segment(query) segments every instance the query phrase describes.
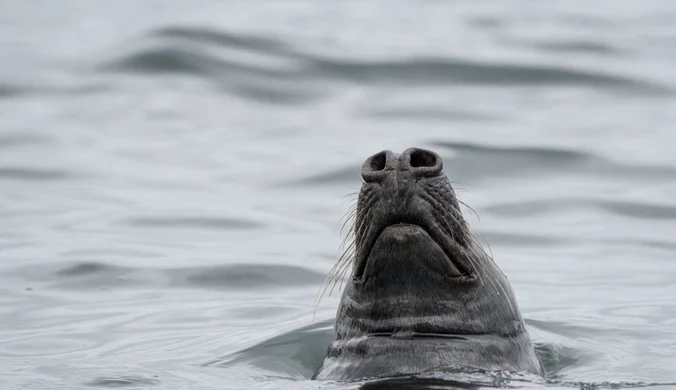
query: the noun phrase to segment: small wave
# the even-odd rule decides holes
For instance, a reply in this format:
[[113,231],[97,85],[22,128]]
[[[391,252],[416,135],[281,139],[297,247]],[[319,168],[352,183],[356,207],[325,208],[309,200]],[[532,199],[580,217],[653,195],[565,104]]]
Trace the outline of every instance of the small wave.
[[347,167],[335,170],[318,174],[285,184],[291,186],[295,186],[299,185],[304,186],[308,185],[312,186],[317,185],[329,185],[336,184],[342,185],[348,183],[360,183],[360,167],[354,165]]
[[158,269],[118,266],[101,262],[79,262],[63,267],[55,268],[46,266],[22,268],[12,272],[17,276],[31,282],[44,282],[48,288],[86,290],[105,288],[110,289],[122,289],[143,286],[154,286],[168,288],[232,289],[256,290],[283,287],[318,285],[325,278],[322,274],[298,266],[271,264],[238,264],[170,269]]
[[549,247],[562,244],[566,242],[564,239],[540,235],[536,235],[522,234],[510,232],[485,231],[481,233],[483,238],[479,238],[479,243],[484,239],[492,245],[511,246],[538,246]]
[[108,69],[138,72],[167,73],[176,73],[199,74],[203,72],[202,68],[212,60],[208,57],[175,48],[154,48],[130,55],[106,66]]
[[0,150],[7,149],[11,149],[19,147],[39,145],[44,144],[51,143],[52,139],[44,135],[30,134],[12,133],[0,135]]
[[154,386],[159,385],[159,381],[155,379],[144,378],[124,375],[117,377],[103,377],[95,379],[86,383],[86,385],[92,387],[115,388],[119,388],[132,387],[137,388],[140,386],[146,387],[147,386]]
[[164,254],[157,252],[136,250],[120,248],[96,248],[92,249],[84,249],[66,250],[60,253],[60,257],[69,258],[84,257],[88,258],[97,257],[95,258],[108,257],[133,258],[154,258],[163,257]]
[[260,64],[244,63],[227,59],[205,52],[200,52],[198,48],[168,47],[166,46],[143,50],[102,66],[101,70],[155,75],[168,74],[183,74],[207,79],[216,87],[224,91],[243,98],[272,103],[285,104],[296,104],[319,98],[324,93],[315,86],[304,82],[300,71],[281,67],[274,68],[266,67]]
[[7,84],[0,84],[0,98],[6,98],[16,96],[21,94],[25,91],[20,87]]
[[547,379],[556,379],[560,377],[563,370],[569,367],[582,364],[588,360],[581,350],[558,344],[546,343],[535,343],[535,350],[537,355],[547,374]]
[[545,147],[500,147],[496,146],[444,141],[445,142],[432,142],[433,148],[439,148],[438,152],[444,157],[445,169],[453,181],[460,183],[468,183],[495,178],[511,177],[522,174],[534,175],[538,172],[550,172],[554,170],[558,172],[565,168],[570,169],[577,169],[588,166],[596,157],[585,152]]
[[124,220],[124,223],[132,226],[152,228],[176,228],[195,229],[193,228],[226,230],[261,229],[264,225],[253,221],[233,218],[213,217],[137,217]]
[[272,101],[296,103],[318,98],[325,93],[327,83],[339,81],[348,83],[407,87],[467,85],[486,86],[557,86],[566,85],[612,91],[625,90],[635,93],[657,94],[672,93],[671,88],[643,80],[582,69],[574,69],[549,65],[491,63],[454,58],[415,57],[380,60],[366,60],[352,59],[344,55],[332,56],[309,52],[280,39],[190,27],[171,27],[153,31],[140,38],[145,47],[137,47],[100,65],[98,69],[105,72],[138,73],[149,75],[168,74],[184,74],[208,79],[215,85],[242,97],[258,99],[265,97]]
[[634,202],[604,201],[594,202],[596,206],[612,212],[619,215],[644,219],[676,219],[676,206],[667,205],[645,204]]
[[485,113],[474,112],[467,110],[457,110],[441,108],[437,109],[421,107],[420,108],[410,107],[400,107],[396,108],[391,108],[371,109],[363,112],[362,115],[375,118],[379,120],[411,120],[418,121],[422,119],[426,121],[434,120],[445,121],[480,121],[484,122],[489,121],[494,121],[499,119],[492,115]]
[[212,43],[220,46],[235,47],[251,50],[263,51],[270,53],[282,54],[293,52],[293,49],[282,41],[258,36],[217,31],[200,27],[165,27],[152,32],[151,35],[159,39],[168,38],[177,38],[190,40],[199,43]]
[[510,158],[517,157],[532,160],[549,161],[553,160],[566,163],[577,162],[587,160],[594,157],[586,152],[539,146],[527,147],[519,146],[509,147],[485,145],[457,142],[433,142],[433,145],[444,148],[449,148],[459,153],[475,155],[480,157],[493,156],[504,156]]
[[499,204],[486,207],[484,211],[497,215],[516,217],[521,217],[532,216],[554,212],[562,211],[570,207],[578,207],[579,205],[573,200],[559,199],[543,200],[532,200],[507,203],[503,202]]
[[35,94],[39,95],[44,94],[50,94],[77,95],[81,94],[86,95],[107,90],[104,85],[98,84],[87,84],[69,83],[67,84],[51,83],[47,79],[38,83],[33,83],[29,85],[13,85],[0,83],[0,99],[7,99],[23,97],[24,95]]
[[[452,180],[464,183],[498,177],[508,177],[526,173],[530,175],[555,172],[559,174],[571,172],[578,176],[585,175],[600,177],[620,176],[623,180],[632,179],[642,180],[665,179],[673,180],[676,176],[676,169],[670,167],[645,165],[633,165],[616,162],[585,151],[561,149],[544,146],[530,146],[526,147],[518,146],[508,147],[454,142],[439,141],[430,143],[435,147],[440,148],[444,160],[452,163],[444,165]],[[449,151],[450,155],[443,155],[444,150]]]
[[422,58],[367,62],[317,58],[308,58],[308,70],[316,74],[361,83],[410,86],[417,85],[465,85],[488,86],[558,86],[565,85],[589,87],[610,90],[626,90],[651,94],[673,93],[670,88],[626,77],[603,74],[590,71],[571,69],[546,65],[538,65],[485,63],[460,59]]
[[264,370],[282,373],[291,377],[299,377],[309,380],[316,370],[321,364],[325,356],[332,334],[333,320],[326,320],[302,327],[273,337],[237,352],[225,356],[210,362],[205,363],[204,366],[235,366],[240,364],[253,365]]
[[62,180],[71,178],[74,176],[67,171],[50,169],[38,168],[10,167],[0,167],[0,180],[38,181],[47,181]]
[[552,41],[548,42],[538,42],[531,45],[541,50],[554,52],[569,53],[596,54],[597,55],[619,55],[620,51],[610,45],[598,42],[580,41]]
[[486,211],[496,214],[510,216],[516,216],[520,217],[544,214],[551,212],[564,212],[568,209],[577,209],[591,207],[606,210],[618,215],[629,217],[645,219],[676,219],[676,207],[668,205],[658,205],[633,202],[576,198],[574,199],[566,199],[559,198],[547,200],[532,200],[521,202],[505,203],[487,207]]
[[241,264],[188,270],[180,270],[182,285],[218,288],[224,286],[234,288],[249,289],[266,287],[311,285],[319,283],[325,278],[322,274],[300,267],[285,265],[245,265]]
[[[627,240],[621,240],[619,243],[626,243],[628,242],[635,245],[648,247],[651,248],[658,248],[666,250],[669,253],[676,253],[676,241],[653,240],[637,239],[629,241]],[[614,244],[618,244],[617,240],[605,240],[608,242]]]
[[91,263],[82,263],[67,267],[56,271],[56,276],[64,276],[68,277],[73,276],[82,276],[105,273],[120,273],[130,270],[120,267],[115,267],[107,264],[90,262]]
[[271,69],[255,64],[240,63],[201,51],[197,48],[185,47],[165,43],[152,48],[145,49],[104,65],[101,69],[138,73],[160,74],[165,73],[174,73],[198,76],[204,76],[220,82],[225,82],[243,77],[250,78],[287,78],[297,76],[297,72],[280,69]]

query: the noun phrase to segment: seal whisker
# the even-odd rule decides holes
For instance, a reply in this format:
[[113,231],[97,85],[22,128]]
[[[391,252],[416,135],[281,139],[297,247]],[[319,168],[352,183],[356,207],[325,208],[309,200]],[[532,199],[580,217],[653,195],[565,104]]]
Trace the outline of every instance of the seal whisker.
[[447,174],[444,173],[444,176],[452,186],[452,188],[456,191],[471,192],[471,191],[463,187],[461,187],[457,186],[458,182],[453,180],[450,180],[450,178],[448,178]]
[[337,272],[338,274],[342,273],[343,269],[348,268],[350,265],[354,257],[355,247],[356,249],[356,243],[353,238],[350,243],[343,251],[338,261],[339,267],[338,265]]
[[[353,257],[354,251],[356,244],[354,240],[355,239],[351,239],[349,245],[345,246],[338,260],[330,272],[331,276],[329,283],[334,282],[333,285],[335,288],[335,284],[342,274],[344,269],[349,266]],[[328,295],[331,295],[333,290],[333,286],[331,290]]]
[[477,218],[477,220],[481,221],[481,220],[477,212],[472,207],[468,205],[464,202],[461,200],[456,198],[458,202],[470,210]]
[[[455,220],[456,223],[462,226],[463,232],[468,238],[470,242],[466,248],[466,249],[471,251],[474,256],[474,261],[473,260],[472,256],[468,256],[469,260],[474,262],[480,267],[481,267],[482,271],[486,273],[491,284],[496,292],[499,293],[498,288],[495,283],[495,278],[489,270],[478,260],[480,259],[479,255],[474,248],[474,246],[478,247],[482,251],[484,255],[492,261],[492,258],[488,255],[480,244],[476,239],[469,229],[467,225],[463,219],[462,223],[458,221],[452,213],[448,213],[449,217]],[[500,284],[500,289],[506,297],[507,295]],[[513,310],[513,308],[509,300],[511,310]]]
[[341,254],[328,273],[321,285],[316,298],[313,313],[313,321],[314,321],[317,310],[322,298],[330,286],[329,296],[332,294],[338,281],[341,281],[339,287],[339,291],[342,289],[342,278],[350,266],[354,257],[356,245],[356,235],[355,228],[357,225],[357,221],[366,219],[361,216],[369,212],[370,207],[366,207],[360,211],[355,198],[354,203],[343,217],[344,221],[340,231],[341,236],[346,226],[351,225],[351,227],[341,242],[340,249]]
[[358,198],[356,195],[355,197],[344,202],[344,205],[348,205],[348,211],[341,217],[341,221],[342,221],[351,214],[351,213],[356,211],[357,207]]
[[359,191],[355,191],[347,194],[342,197],[342,199],[344,199],[351,196],[354,197],[352,200],[356,200],[358,195],[359,195]]
[[[478,261],[478,255],[473,249],[469,248],[462,248],[465,250],[469,249],[473,253],[469,254],[466,254],[466,257],[470,263],[481,284],[484,285],[484,281],[482,275],[483,272],[480,272],[480,269],[483,270],[483,268],[480,268],[480,265]],[[446,217],[445,216],[441,218],[444,225],[445,224],[451,235],[455,240],[453,229]],[[461,225],[461,229],[463,229],[463,234],[467,234],[464,231],[465,227]],[[457,221],[456,219],[456,223],[460,223]]]
[[483,245],[479,245],[489,258],[493,263],[494,261],[494,259],[492,249],[489,243],[483,235],[482,233],[475,229],[473,231],[482,238],[488,248],[490,255],[487,253],[486,253],[484,247],[483,249]]
[[[515,306],[512,301],[512,297],[507,292],[502,284],[498,283],[500,290],[507,299],[511,312],[515,312],[516,310]],[[483,252],[486,258],[490,261],[494,263],[492,256],[489,256],[474,236],[475,235],[470,235],[471,239],[475,245]],[[497,280],[495,276],[489,273],[489,278],[491,277],[495,280]],[[493,267],[496,268],[504,277],[504,273],[497,267]]]
[[[350,244],[343,250],[337,261],[336,261],[320,286],[315,302],[313,313],[313,322],[315,317],[317,309],[321,300],[329,286],[333,281],[335,287],[335,278],[340,269],[345,265],[342,264],[346,263],[349,264],[349,261],[344,260],[350,258],[349,254],[350,255],[354,248],[355,244],[354,239],[352,239]],[[342,243],[340,247],[344,247],[349,239],[348,235]]]
[[[494,276],[485,266],[481,264],[479,255],[474,248],[475,245],[483,252],[485,256],[492,260],[486,253],[469,230],[469,229],[464,219],[461,221],[456,218],[453,213],[447,213],[443,215],[453,219],[455,223],[459,226],[464,235],[469,238],[470,242],[465,249],[472,253],[466,257],[474,267],[476,272],[480,278],[482,273],[486,273],[488,277],[488,280],[496,293],[502,292],[504,296],[508,296],[501,285],[496,281]],[[509,297],[508,301],[511,310],[515,310]],[[478,266],[481,270],[481,272],[477,269]],[[483,285],[483,279],[480,280]]]
[[[452,218],[460,231],[462,235],[470,235],[469,231],[464,219],[461,221],[454,217],[452,210],[447,210],[445,205],[443,203],[439,205],[447,212],[441,213],[441,221],[437,215],[437,220],[446,228],[448,233],[451,235],[452,239],[457,240],[455,236],[455,230],[451,224],[447,217]],[[484,285],[482,274],[487,271],[481,265],[479,261],[479,256],[470,245],[468,248],[462,247],[464,252],[468,250],[472,253],[465,255],[470,264],[474,270],[474,274],[478,276],[479,282]],[[432,206],[438,203],[434,198],[424,193],[422,197]],[[497,288],[494,283],[490,278],[490,273],[488,273],[489,281],[496,292]]]
[[320,286],[315,302],[313,314],[313,321],[314,321],[317,310],[322,298],[328,289],[329,285],[333,285],[329,293],[329,297],[331,295],[336,284],[342,273],[342,268],[346,268],[352,262],[348,260],[351,258],[351,252],[353,252],[349,249],[355,247],[353,242],[343,253],[340,257],[338,261],[334,264],[332,268],[329,272]]
[[[498,281],[498,285],[499,285],[504,297],[506,297],[508,304],[510,308],[510,313],[516,314],[518,311],[515,300],[513,303],[513,297],[507,293],[506,289]],[[471,239],[474,243],[483,253],[486,258],[494,264],[495,264],[492,255],[492,250],[490,256],[486,252],[482,245],[481,245],[472,233]],[[508,338],[514,344],[517,349],[518,345],[512,334],[508,334],[503,337]],[[499,267],[495,266],[495,270],[496,268],[506,280],[506,277]],[[497,283],[497,279],[495,275],[489,274],[489,279],[492,277]],[[475,230],[479,235],[480,233]]]
[[342,237],[343,233],[343,232],[347,225],[352,227],[354,225],[354,221],[357,214],[357,208],[356,204],[352,206],[351,205],[351,210],[343,217],[344,219],[340,230],[340,234]]
[[[337,280],[340,284],[339,285],[338,291],[342,290],[343,283],[344,279],[346,273],[350,270],[352,262],[348,261],[349,262],[345,262],[345,264],[339,274]],[[331,295],[335,286],[336,282],[334,282],[334,287],[333,285],[331,292],[328,294]]]
[[[481,273],[487,273],[489,283],[495,292],[498,294],[502,293],[506,299],[510,308],[510,312],[514,313],[516,309],[511,297],[507,292],[502,284],[498,282],[496,278],[479,259],[481,258],[474,248],[476,245],[479,249],[489,261],[494,262],[492,255],[492,250],[490,257],[483,247],[469,229],[469,227],[462,217],[457,218],[452,211],[447,210],[447,212],[442,214],[442,220],[452,237],[454,237],[454,230],[447,218],[451,218],[458,226],[463,235],[468,236],[470,243],[464,248],[472,253],[466,256],[478,277],[481,284],[485,285]],[[433,208],[436,200],[427,194],[421,195]],[[439,206],[446,209],[443,203]],[[501,272],[504,278],[504,273],[498,268],[499,272]]]
[[367,223],[372,209],[373,204],[376,202],[376,198],[371,200],[366,200],[361,213],[357,214],[354,232],[356,241],[360,241],[363,239],[364,235],[368,233],[372,226]]

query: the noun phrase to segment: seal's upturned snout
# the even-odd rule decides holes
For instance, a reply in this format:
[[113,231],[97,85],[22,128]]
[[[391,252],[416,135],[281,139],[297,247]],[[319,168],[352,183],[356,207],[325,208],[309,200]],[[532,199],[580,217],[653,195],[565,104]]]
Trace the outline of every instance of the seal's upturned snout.
[[[408,148],[400,155],[388,150],[382,151],[366,159],[362,167],[362,176],[364,180],[358,201],[355,236],[355,265],[353,276],[355,283],[376,286],[387,285],[396,289],[406,284],[400,279],[395,283],[388,277],[397,274],[407,275],[412,284],[427,278],[428,271],[443,267],[438,273],[448,277],[462,276],[469,280],[469,269],[463,264],[462,251],[466,241],[466,229],[450,182],[442,171],[443,166],[441,156],[431,151],[419,148]],[[388,266],[391,272],[379,273],[380,266]],[[401,272],[392,272],[398,265]]]
[[367,182],[379,182],[391,175],[396,175],[397,172],[406,172],[413,176],[423,176],[427,177],[440,175],[443,168],[443,163],[441,157],[437,154],[428,150],[417,148],[409,148],[399,155],[388,150],[382,151],[366,159],[362,167],[362,177]]

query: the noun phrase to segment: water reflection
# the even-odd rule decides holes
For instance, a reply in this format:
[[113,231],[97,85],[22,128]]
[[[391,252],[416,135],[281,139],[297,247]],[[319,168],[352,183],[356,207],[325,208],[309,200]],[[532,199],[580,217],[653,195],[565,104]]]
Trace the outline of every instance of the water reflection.
[[[35,6],[27,2],[8,2],[0,14],[0,253],[0,382],[7,388],[169,387],[174,388],[379,388],[491,386],[531,387],[675,382],[676,210],[676,167],[674,161],[676,9],[672,3],[607,1],[520,6],[514,2],[335,2],[204,2],[199,5],[151,1],[90,3],[68,0]],[[348,384],[309,381],[326,351],[339,293],[324,298],[315,313],[316,292],[339,252],[341,217],[349,210],[347,195],[358,189],[360,162],[382,149],[403,150],[413,145],[438,151],[461,199],[475,210],[463,213],[488,242],[496,260],[514,286],[523,315],[553,382],[519,381],[503,382],[397,378]]]

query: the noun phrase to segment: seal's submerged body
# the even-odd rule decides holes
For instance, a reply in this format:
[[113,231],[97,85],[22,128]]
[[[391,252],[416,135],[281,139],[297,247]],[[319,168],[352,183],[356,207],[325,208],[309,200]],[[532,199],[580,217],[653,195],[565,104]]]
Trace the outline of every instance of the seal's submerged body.
[[492,260],[474,240],[462,215],[451,183],[442,171],[442,160],[436,153],[411,147],[399,155],[386,150],[367,159],[362,168],[363,185],[360,191],[354,228],[355,248],[352,277],[345,289],[336,317],[334,336],[323,364],[314,375],[315,379],[349,380],[409,374],[448,369],[509,370],[543,375],[543,371],[525,327],[509,282]]

